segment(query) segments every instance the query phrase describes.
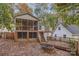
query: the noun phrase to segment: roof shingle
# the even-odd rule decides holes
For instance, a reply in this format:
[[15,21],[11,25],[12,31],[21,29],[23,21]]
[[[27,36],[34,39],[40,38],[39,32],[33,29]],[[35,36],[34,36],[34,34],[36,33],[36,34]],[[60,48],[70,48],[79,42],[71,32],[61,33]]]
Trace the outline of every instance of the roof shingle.
[[73,34],[79,34],[79,26],[75,25],[69,25],[65,27],[69,30],[67,31],[69,31]]

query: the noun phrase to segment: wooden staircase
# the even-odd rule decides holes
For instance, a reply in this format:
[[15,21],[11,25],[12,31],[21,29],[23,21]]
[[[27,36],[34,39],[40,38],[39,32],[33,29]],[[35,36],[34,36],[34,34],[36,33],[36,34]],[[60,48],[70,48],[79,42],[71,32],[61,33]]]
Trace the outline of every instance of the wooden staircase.
[[38,32],[38,38],[40,42],[46,42],[45,38],[44,37],[44,33],[42,32]]

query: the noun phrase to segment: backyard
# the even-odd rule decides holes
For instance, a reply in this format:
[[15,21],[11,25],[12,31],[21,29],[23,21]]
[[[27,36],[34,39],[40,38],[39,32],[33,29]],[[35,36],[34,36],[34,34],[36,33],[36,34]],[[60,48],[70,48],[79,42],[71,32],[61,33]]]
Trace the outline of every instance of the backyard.
[[[51,53],[44,52],[41,48],[41,46],[39,42],[21,42],[23,41],[19,42],[15,42],[14,40],[6,39],[0,39],[0,55],[3,56],[68,56],[72,55],[68,52],[54,48],[54,51],[56,52],[49,54]],[[60,45],[68,47],[70,46],[66,43],[62,42],[60,44],[60,41],[47,41],[49,42],[45,42],[52,45]]]

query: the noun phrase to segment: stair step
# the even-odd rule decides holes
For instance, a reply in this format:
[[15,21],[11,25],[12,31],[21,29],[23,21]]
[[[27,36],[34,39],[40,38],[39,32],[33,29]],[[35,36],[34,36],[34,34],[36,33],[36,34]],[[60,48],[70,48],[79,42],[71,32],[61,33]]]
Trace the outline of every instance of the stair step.
[[40,34],[42,33],[38,33],[38,35],[40,42],[46,42],[43,34],[44,33]]

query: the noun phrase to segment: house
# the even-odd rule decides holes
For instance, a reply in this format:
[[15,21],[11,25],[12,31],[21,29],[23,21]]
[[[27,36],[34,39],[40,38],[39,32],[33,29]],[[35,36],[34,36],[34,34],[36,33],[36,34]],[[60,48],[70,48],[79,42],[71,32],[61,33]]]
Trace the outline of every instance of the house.
[[[18,15],[17,15],[14,20],[15,26],[16,27],[15,30],[14,36],[16,41],[27,41],[38,40],[39,38],[40,42],[44,37],[43,35],[44,31],[40,29],[39,28],[39,24],[38,26],[39,19],[32,15],[27,13],[22,14]],[[40,32],[40,30],[41,30],[41,31]]]
[[79,37],[79,27],[77,25],[73,25],[73,24],[65,26],[66,25],[60,24],[56,27],[56,28],[53,34],[53,37],[60,38],[58,37],[67,38],[74,38],[78,39]]
[[27,13],[20,13],[22,14],[18,14],[18,15],[14,17],[14,23],[15,25],[12,31],[8,31],[5,27],[5,30],[1,30],[1,32],[4,32],[5,36],[4,34],[5,37],[3,38],[10,39],[14,39],[16,41],[38,41],[43,42],[47,41],[47,37],[51,35],[51,31],[47,28],[44,26],[40,24],[39,23],[39,19],[32,15]]
[[30,38],[34,39],[32,38],[37,38],[38,26],[38,19],[30,14],[26,13],[25,14],[21,14],[15,17],[15,20],[14,20],[16,28],[15,31],[15,39],[18,40],[29,40]]

